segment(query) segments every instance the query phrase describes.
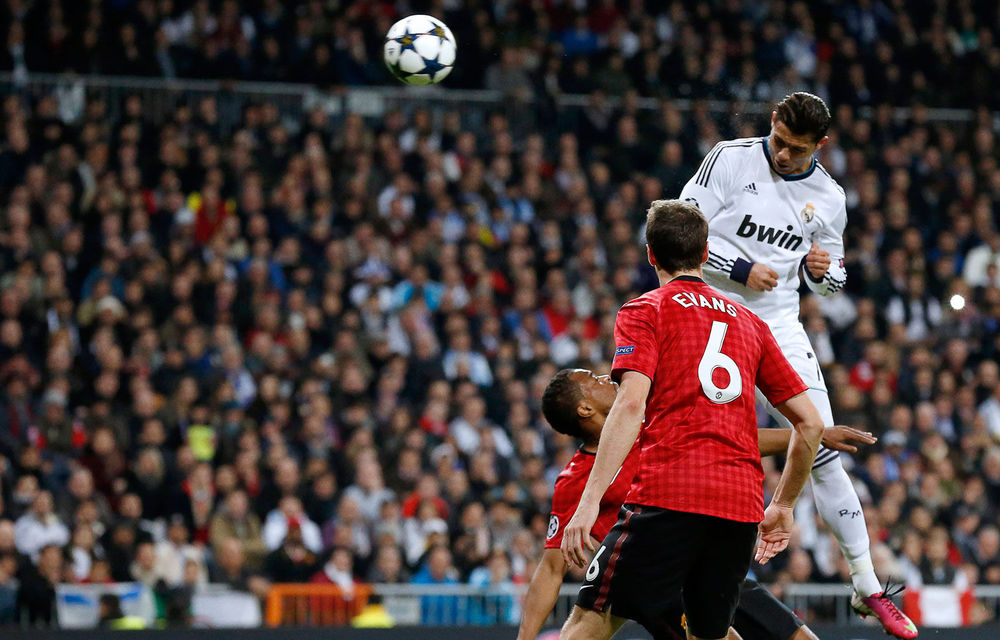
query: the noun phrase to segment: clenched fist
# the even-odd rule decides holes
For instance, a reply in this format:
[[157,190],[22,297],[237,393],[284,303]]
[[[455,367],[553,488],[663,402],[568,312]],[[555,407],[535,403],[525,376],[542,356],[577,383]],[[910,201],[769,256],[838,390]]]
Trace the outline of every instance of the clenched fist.
[[755,291],[769,291],[778,285],[778,273],[766,265],[759,263],[754,263],[750,271],[746,282],[746,286]]
[[821,249],[817,242],[813,242],[809,252],[806,257],[805,266],[814,279],[818,280],[823,277],[829,268],[831,263],[830,255],[828,251]]

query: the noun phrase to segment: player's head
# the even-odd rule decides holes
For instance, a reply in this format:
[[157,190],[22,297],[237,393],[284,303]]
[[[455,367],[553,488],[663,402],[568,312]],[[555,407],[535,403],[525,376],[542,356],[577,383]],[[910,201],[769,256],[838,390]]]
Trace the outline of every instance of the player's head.
[[774,168],[781,174],[797,173],[806,170],[813,154],[827,141],[827,132],[831,123],[831,114],[826,104],[821,98],[806,92],[795,92],[787,96],[777,104],[772,114],[772,125],[769,141],[769,150]]
[[605,419],[609,412],[617,394],[618,385],[612,381],[609,376],[596,376],[592,371],[583,369],[562,369],[554,376],[545,389],[542,399],[542,408],[543,414],[555,431],[581,439],[589,443],[596,443]]
[[708,256],[708,223],[697,206],[678,200],[657,200],[652,202],[648,210],[646,231],[647,251],[650,264],[669,274],[674,274],[684,271],[697,271]]

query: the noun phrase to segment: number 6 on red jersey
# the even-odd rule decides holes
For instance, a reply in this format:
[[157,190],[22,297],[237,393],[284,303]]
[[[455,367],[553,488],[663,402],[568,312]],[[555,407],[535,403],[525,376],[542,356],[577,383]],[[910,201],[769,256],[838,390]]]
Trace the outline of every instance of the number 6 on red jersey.
[[[742,378],[739,368],[734,360],[721,351],[728,328],[728,324],[720,321],[714,321],[706,348],[698,365],[698,376],[704,393],[714,404],[726,404],[738,398],[742,392]],[[718,387],[713,380],[713,374],[716,368],[723,368],[729,374],[729,384],[724,388]]]

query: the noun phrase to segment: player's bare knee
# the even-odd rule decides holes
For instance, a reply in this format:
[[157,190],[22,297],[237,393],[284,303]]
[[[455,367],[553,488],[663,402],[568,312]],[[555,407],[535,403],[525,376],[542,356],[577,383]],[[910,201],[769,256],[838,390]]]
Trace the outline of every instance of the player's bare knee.
[[583,626],[584,618],[583,614],[584,610],[579,607],[574,606],[571,612],[563,626],[560,633],[560,640],[567,640],[585,637],[581,634],[584,631]]
[[807,627],[803,626],[798,628],[796,632],[788,640],[819,640],[818,636]]
[[609,614],[604,614],[574,606],[560,633],[560,640],[607,640],[618,629],[611,624],[611,618]]

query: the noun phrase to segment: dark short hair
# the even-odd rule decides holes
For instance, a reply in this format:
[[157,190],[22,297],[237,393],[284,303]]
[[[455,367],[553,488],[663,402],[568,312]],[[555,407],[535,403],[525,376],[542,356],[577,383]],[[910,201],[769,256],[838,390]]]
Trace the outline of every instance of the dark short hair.
[[814,141],[818,141],[826,135],[832,120],[830,112],[825,102],[816,95],[805,92],[795,92],[785,97],[775,108],[777,120],[782,122],[795,136],[812,136]]
[[647,213],[646,240],[659,267],[669,273],[697,269],[702,263],[708,239],[708,225],[704,216],[694,204],[678,200],[656,200],[651,203]]
[[582,431],[577,411],[582,394],[579,384],[572,380],[569,376],[575,371],[572,369],[563,369],[556,373],[545,389],[542,398],[542,412],[546,419],[556,432],[578,438],[582,437]]

